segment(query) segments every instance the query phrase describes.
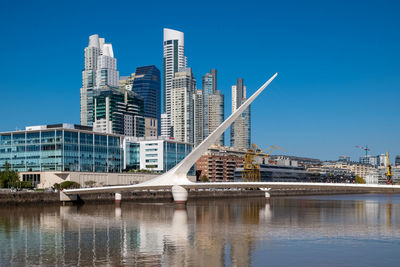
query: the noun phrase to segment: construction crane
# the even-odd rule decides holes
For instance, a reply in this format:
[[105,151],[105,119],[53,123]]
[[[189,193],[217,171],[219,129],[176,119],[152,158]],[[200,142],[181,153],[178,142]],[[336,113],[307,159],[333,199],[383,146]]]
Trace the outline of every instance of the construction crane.
[[365,156],[368,156],[368,151],[370,151],[370,147],[369,149],[367,144],[365,147],[359,146],[358,145],[354,147],[361,149],[365,151]]
[[[278,146],[271,146],[261,151],[256,144],[252,144],[252,147],[248,149],[248,150],[244,157],[244,163],[242,175],[242,181],[247,182],[253,182],[260,181],[261,179],[260,168],[260,164],[256,161],[256,157],[260,157],[264,159],[267,157],[276,149],[284,150]],[[268,153],[263,153],[266,152]]]
[[387,150],[386,157],[386,163],[387,173],[386,171],[387,184],[393,184],[392,178],[393,174],[392,170],[391,169],[389,158],[389,153]]

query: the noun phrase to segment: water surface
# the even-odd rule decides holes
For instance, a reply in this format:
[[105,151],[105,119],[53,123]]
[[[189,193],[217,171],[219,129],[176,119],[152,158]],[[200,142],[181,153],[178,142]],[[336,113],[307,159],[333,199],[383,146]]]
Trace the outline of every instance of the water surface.
[[136,266],[323,266],[399,266],[400,258],[400,195],[367,195],[318,196],[274,198],[267,204],[263,198],[190,201],[185,209],[178,209],[172,204],[142,204],[123,202],[120,208],[113,205],[53,206],[16,206],[0,207],[0,266],[88,266],[121,265]]

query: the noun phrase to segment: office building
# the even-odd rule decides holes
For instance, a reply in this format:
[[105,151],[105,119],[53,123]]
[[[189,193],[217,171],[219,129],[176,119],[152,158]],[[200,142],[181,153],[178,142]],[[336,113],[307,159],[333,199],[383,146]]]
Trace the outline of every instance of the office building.
[[0,169],[1,171],[7,161],[13,170],[20,172],[40,172],[44,171],[75,172],[120,172],[122,168],[122,163],[121,136],[112,134],[100,133],[93,132],[91,127],[67,124],[57,124],[53,125],[49,125],[28,127],[23,131],[0,133]]
[[[213,132],[224,120],[224,96],[221,91],[217,90],[217,70],[211,68],[210,73],[205,74],[202,78],[203,94],[203,139],[207,138],[209,134]],[[224,135],[222,135],[218,143],[220,145],[224,145]]]
[[[251,106],[249,106],[241,115],[231,126],[230,139],[230,143],[231,147],[241,148],[245,149],[250,148],[251,144]],[[238,108],[247,100],[246,95],[246,86],[244,86],[242,77],[237,80],[237,85],[232,85],[232,113]]]
[[[36,188],[47,188],[64,181],[74,181],[85,187],[86,182],[97,185],[110,185],[133,184],[151,179],[155,175],[148,174],[122,173],[123,170],[136,169],[144,169],[159,172],[165,172],[172,168],[191,152],[193,145],[166,138],[161,140],[156,137],[130,137],[116,134],[100,133],[92,131],[92,127],[68,124],[63,124],[31,126],[22,131],[17,131],[0,133],[0,171],[4,170],[6,163],[9,163],[10,169],[18,172],[21,180],[32,183]],[[190,176],[195,172],[192,168]]]
[[324,164],[325,167],[342,169],[346,169],[352,172],[362,178],[365,178],[368,173],[372,170],[375,170],[376,168],[370,165],[365,164],[361,164],[352,162],[350,163],[338,162],[334,162],[332,163],[328,163]]
[[[189,154],[193,148],[192,144],[181,142],[167,138],[155,138],[147,137],[143,138],[125,137],[123,145],[124,151],[124,169],[128,170],[132,169],[149,170],[159,172],[165,172],[171,169]],[[191,173],[193,173],[192,169]]]
[[107,133],[111,133],[129,136],[134,136],[141,137],[145,135],[144,101],[142,97],[135,93],[121,88],[120,90],[104,87],[101,89],[96,89],[94,96],[94,121],[93,130],[97,132]]
[[171,92],[173,84],[173,80],[175,73],[181,70],[186,68],[187,64],[187,60],[184,54],[184,33],[182,32],[170,29],[164,28],[163,33],[163,89],[164,87],[163,96],[163,113],[168,114],[166,115],[167,121],[166,120],[167,126],[164,127],[170,127],[171,121]]
[[[153,65],[149,66],[145,66],[136,68],[132,85],[131,90],[141,96],[144,100],[144,116],[148,118],[152,118],[157,119],[157,129],[161,129],[161,81],[160,72],[156,66]],[[161,135],[161,132],[158,132],[157,135]]]
[[377,156],[378,160],[378,167],[386,167],[387,165],[387,158],[385,154],[379,154],[381,155]]
[[400,155],[396,155],[395,160],[395,166],[400,166]]
[[350,157],[348,156],[342,155],[341,157],[340,155],[338,161],[341,162],[345,162],[349,163],[350,161]]
[[368,155],[364,156],[361,156],[360,158],[360,162],[361,164],[370,165],[376,167],[378,167],[379,162],[380,158],[380,156],[377,156]]
[[105,42],[104,38],[99,38],[99,35],[96,34],[89,37],[89,44],[85,49],[85,58],[84,69],[82,72],[82,86],[80,92],[80,106],[81,124],[84,125],[92,126],[94,121],[94,104],[93,95],[97,89],[104,86],[117,87],[118,85],[119,74],[117,70],[117,63],[114,57],[113,49],[111,44]]
[[193,94],[195,91],[196,85],[196,81],[193,76],[191,68],[188,68],[180,72],[175,73],[174,78],[172,79],[171,102],[171,117],[170,126],[173,133],[173,138],[178,141],[188,143],[194,143],[194,112]]

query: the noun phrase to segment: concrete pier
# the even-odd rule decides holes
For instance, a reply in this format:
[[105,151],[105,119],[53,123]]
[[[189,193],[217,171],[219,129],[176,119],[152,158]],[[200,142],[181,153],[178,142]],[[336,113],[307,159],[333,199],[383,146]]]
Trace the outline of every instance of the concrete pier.
[[122,194],[120,193],[115,193],[115,204],[118,204],[118,206],[121,202],[122,198]]
[[72,202],[76,202],[78,200],[78,196],[75,194],[68,194],[68,195],[61,191],[59,193],[60,202],[62,202],[64,206],[67,203]]
[[260,188],[261,191],[265,192],[265,199],[268,203],[270,200],[270,196],[271,198],[270,192],[271,188]]
[[186,204],[188,197],[188,193],[186,189],[181,186],[174,185],[172,188],[172,193],[175,204]]

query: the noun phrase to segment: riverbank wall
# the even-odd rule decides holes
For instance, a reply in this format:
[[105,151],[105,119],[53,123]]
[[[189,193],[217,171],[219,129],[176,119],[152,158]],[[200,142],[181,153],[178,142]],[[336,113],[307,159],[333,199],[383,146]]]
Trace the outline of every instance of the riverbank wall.
[[[60,196],[58,192],[27,192],[22,191],[18,192],[0,192],[0,204],[49,204],[60,203]],[[193,201],[197,199],[201,199],[244,198],[261,198],[265,197],[265,192],[260,190],[190,190],[188,197],[188,201]],[[326,190],[309,189],[305,190],[291,189],[274,189],[269,192],[272,197],[303,196],[314,195],[330,195],[353,194],[383,193],[371,191],[369,192],[364,191],[346,190]],[[122,201],[145,202],[173,202],[173,199],[171,191],[147,191],[122,192]],[[115,201],[115,197],[114,193],[94,193],[92,194],[84,194],[79,196],[78,202],[83,203],[110,203]]]

